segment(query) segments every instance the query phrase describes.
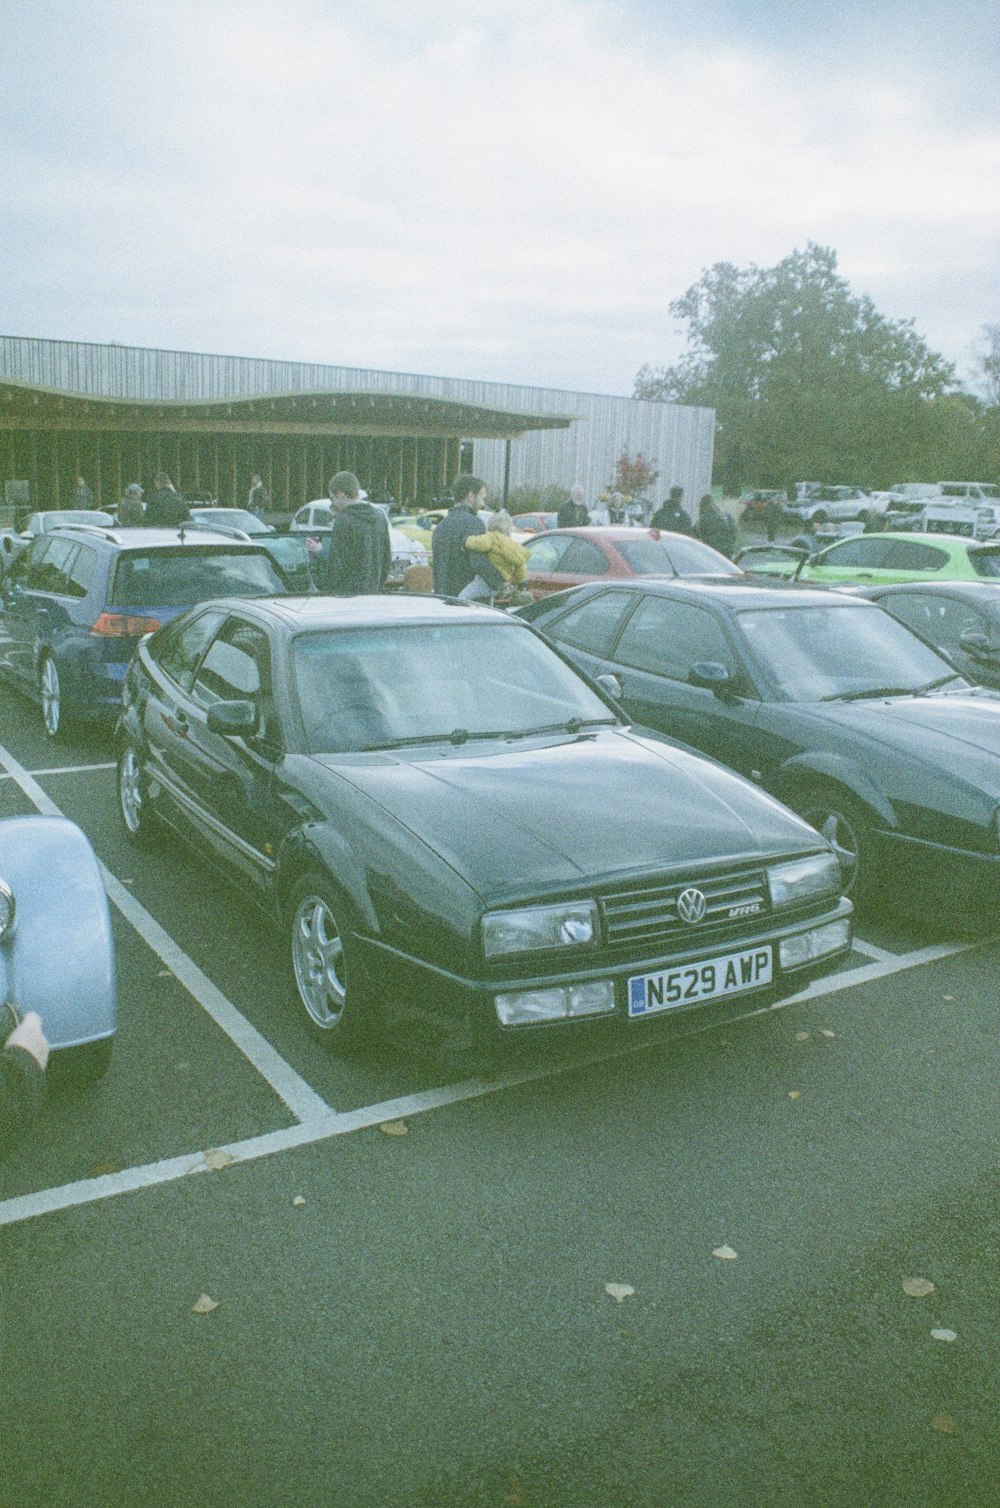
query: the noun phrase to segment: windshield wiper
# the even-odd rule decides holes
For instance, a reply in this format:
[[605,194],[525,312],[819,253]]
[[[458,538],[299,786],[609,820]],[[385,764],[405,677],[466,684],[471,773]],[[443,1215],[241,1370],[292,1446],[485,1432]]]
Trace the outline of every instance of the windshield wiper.
[[555,732],[567,732],[571,734],[579,734],[585,727],[600,726],[617,726],[617,720],[613,718],[594,718],[586,719],[579,717],[573,717],[565,721],[512,732],[506,736],[511,737],[530,737]]
[[568,732],[577,735],[584,727],[616,725],[615,718],[587,719],[575,717],[567,721],[528,729],[484,730],[471,731],[464,728],[456,728],[448,732],[404,737],[365,746],[363,752],[377,752],[412,746],[420,746],[448,742],[458,746],[472,740],[510,740],[530,737],[552,732]]
[[913,693],[915,695],[925,695],[951,681],[965,679],[957,673],[952,672],[939,677],[916,688]]
[[832,693],[819,698],[823,702],[835,701],[850,702],[866,699],[880,699],[886,697],[902,696],[916,694],[922,688],[892,686],[865,689],[839,693]]

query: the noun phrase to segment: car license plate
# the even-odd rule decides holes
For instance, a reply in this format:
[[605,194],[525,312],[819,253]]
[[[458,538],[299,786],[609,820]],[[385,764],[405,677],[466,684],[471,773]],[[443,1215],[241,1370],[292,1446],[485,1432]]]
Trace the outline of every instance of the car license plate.
[[693,962],[665,972],[631,977],[628,981],[628,1015],[633,1018],[665,1010],[677,1008],[763,986],[772,981],[772,950],[770,946],[761,946],[745,951]]

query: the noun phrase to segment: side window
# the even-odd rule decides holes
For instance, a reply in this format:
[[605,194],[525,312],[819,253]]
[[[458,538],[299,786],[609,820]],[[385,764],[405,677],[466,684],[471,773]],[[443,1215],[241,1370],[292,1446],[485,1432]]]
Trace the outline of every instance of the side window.
[[948,557],[945,551],[931,545],[923,544],[916,540],[901,539],[892,542],[889,556],[885,564],[888,569],[901,570],[934,571],[946,564]]
[[71,564],[69,572],[69,590],[71,595],[80,598],[86,597],[96,571],[98,559],[96,551],[85,546],[81,546]]
[[622,592],[605,591],[566,613],[552,627],[542,624],[543,631],[558,642],[606,657],[623,616],[634,599]]
[[558,566],[560,573],[599,576],[605,575],[608,570],[608,562],[602,551],[590,541],[582,538],[574,537],[561,557]]
[[817,566],[876,569],[885,567],[890,553],[895,547],[896,540],[866,538],[859,536],[843,543],[831,546],[820,554],[813,563]]
[[10,579],[18,585],[31,589],[35,587],[36,581],[41,579],[41,568],[51,542],[49,538],[44,536],[34,540],[29,547],[16,557],[9,570]]
[[908,593],[906,594],[891,594],[880,600],[878,605],[904,625],[932,643],[943,642],[938,636],[938,609],[942,605],[942,600]]
[[310,527],[328,527],[332,526],[333,520],[333,515],[332,508],[323,506],[313,508],[310,520]]
[[729,642],[718,620],[705,609],[685,603],[650,596],[643,601],[628,621],[619,642],[616,658],[622,665],[686,682],[691,666],[700,661],[711,661],[723,664],[732,672],[738,669]]
[[170,630],[157,641],[154,659],[165,675],[186,691],[190,690],[198,664],[206,646],[224,618],[224,612],[211,610],[203,613],[182,627]]
[[52,535],[48,542],[48,547],[43,556],[39,557],[37,565],[32,567],[27,584],[33,589],[60,595],[70,595],[69,568],[78,547],[74,541]]
[[561,569],[560,562],[571,542],[572,536],[537,536],[535,540],[527,541],[524,547],[528,552],[529,558],[526,567],[528,574],[554,572]]
[[270,648],[266,634],[259,628],[238,617],[228,620],[207,651],[192,687],[192,698],[205,708],[218,701],[247,699],[258,703],[262,726],[273,720]]

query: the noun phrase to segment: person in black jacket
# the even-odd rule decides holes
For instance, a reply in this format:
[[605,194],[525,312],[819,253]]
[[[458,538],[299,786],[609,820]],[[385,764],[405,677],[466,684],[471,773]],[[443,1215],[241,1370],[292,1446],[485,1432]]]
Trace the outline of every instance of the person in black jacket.
[[145,525],[152,527],[178,527],[191,521],[188,506],[173,484],[168,474],[160,471],[154,479],[155,490],[147,503],[145,519]]
[[438,595],[456,597],[479,575],[494,596],[504,585],[504,579],[483,555],[466,550],[465,542],[471,536],[486,533],[485,526],[479,514],[486,501],[487,486],[481,479],[469,474],[460,474],[453,483],[451,490],[453,503],[445,517],[436,525],[432,538],[433,591]]
[[717,506],[710,494],[704,494],[700,500],[697,533],[698,538],[727,557],[731,558],[736,546],[736,527],[731,517]]
[[670,488],[668,497],[650,519],[650,527],[658,529],[688,534],[692,534],[692,526],[690,517],[682,506],[683,488],[678,485]]
[[384,514],[362,497],[359,479],[352,472],[342,471],[330,479],[329,492],[335,516],[332,530],[324,584],[326,592],[335,595],[377,594],[384,590],[391,566],[391,549],[388,523]]

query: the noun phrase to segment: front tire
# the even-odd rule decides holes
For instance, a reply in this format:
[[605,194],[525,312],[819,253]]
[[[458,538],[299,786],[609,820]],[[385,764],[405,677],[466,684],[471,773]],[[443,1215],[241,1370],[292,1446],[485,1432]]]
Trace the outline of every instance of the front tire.
[[840,861],[844,884],[844,893],[857,901],[871,897],[874,883],[872,851],[872,833],[870,821],[861,803],[847,793],[832,786],[809,789],[794,805],[803,818],[831,843]]
[[305,876],[295,888],[289,905],[290,925],[289,933],[292,970],[298,998],[314,1029],[329,1036],[338,1046],[357,1047],[373,1033],[372,1002],[365,999],[366,991],[354,939],[349,928],[345,905],[327,878],[313,872]]
[[146,787],[142,760],[134,746],[129,743],[122,748],[117,761],[117,786],[119,811],[127,839],[137,847],[146,848],[153,846],[156,838],[155,821]]

